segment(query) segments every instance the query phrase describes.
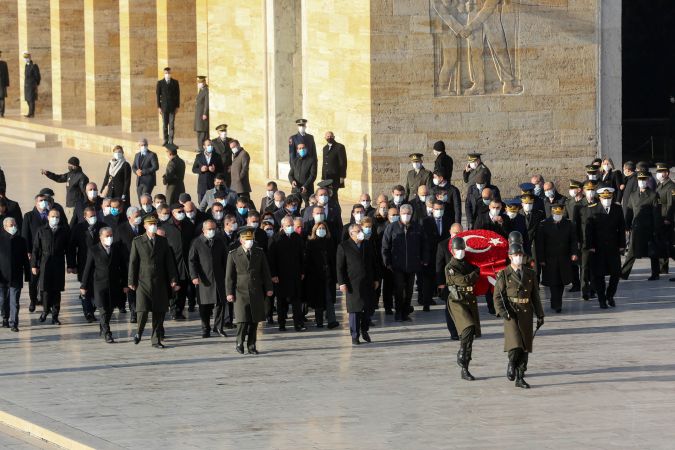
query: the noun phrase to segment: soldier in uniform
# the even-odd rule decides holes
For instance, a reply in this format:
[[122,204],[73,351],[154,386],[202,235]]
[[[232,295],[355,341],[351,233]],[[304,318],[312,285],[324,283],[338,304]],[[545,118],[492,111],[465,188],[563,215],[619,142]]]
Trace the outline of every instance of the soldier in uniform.
[[406,198],[410,201],[416,196],[419,186],[424,185],[430,188],[432,181],[432,173],[423,166],[423,155],[420,153],[414,153],[409,155],[412,165],[412,169],[407,174],[406,179],[405,192]]
[[660,274],[668,274],[669,270],[669,256],[672,244],[673,224],[675,209],[675,183],[670,178],[670,169],[668,164],[662,163],[656,163],[656,176],[657,182],[656,193],[658,194],[661,204],[661,210],[662,222],[657,234],[662,252],[660,256]]
[[484,173],[485,177],[484,179],[486,184],[489,185],[491,184],[491,173],[489,169],[481,162],[481,153],[468,153],[468,162],[464,169],[463,174],[463,179],[466,184],[470,187],[476,184],[476,176],[480,173]]
[[185,165],[185,161],[177,155],[178,146],[171,143],[166,145],[166,150],[168,162],[166,166],[165,174],[163,176],[163,184],[166,185],[166,192],[165,194],[168,204],[178,203],[180,194],[185,192],[184,178],[186,166]]
[[447,307],[461,337],[460,346],[457,356],[457,363],[461,368],[461,378],[472,382],[474,378],[468,369],[472,354],[472,346],[474,337],[481,337],[481,332],[479,314],[476,296],[473,292],[474,286],[480,275],[480,268],[464,260],[466,245],[464,239],[456,236],[452,241],[452,251],[453,257],[445,267],[445,276],[449,294]]
[[132,242],[129,261],[128,280],[129,289],[136,291],[136,309],[138,316],[138,328],[134,338],[134,343],[139,344],[150,312],[152,312],[152,334],[151,338],[152,346],[156,348],[165,348],[161,341],[164,336],[164,318],[169,306],[169,287],[175,291],[179,289],[177,282],[178,277],[176,267],[167,238],[156,235],[158,220],[155,215],[147,215],[144,219],[145,234],[135,237]]
[[[574,180],[570,180],[568,193],[569,193],[566,210],[567,217],[572,221],[576,231],[578,240],[580,235],[578,226],[577,226],[575,218],[576,218],[579,210],[583,205],[584,195],[581,182]],[[572,265],[573,274],[572,272],[573,279],[572,286],[567,292],[577,292],[581,291],[581,284],[579,260]]]
[[544,313],[539,296],[539,289],[535,272],[527,267],[523,266],[524,252],[522,245],[516,244],[510,244],[508,253],[511,261],[509,266],[499,272],[495,286],[495,305],[498,315],[504,319],[504,351],[508,353],[507,378],[511,381],[516,380],[515,387],[530,388],[529,384],[524,379],[524,375],[527,369],[528,357],[532,351],[534,334],[532,321],[535,314],[537,318],[537,328],[544,324]]
[[565,206],[561,204],[550,207],[552,215],[540,224],[537,234],[536,250],[538,255],[537,259],[541,267],[542,277],[542,284],[549,287],[551,309],[558,313],[562,312],[562,301],[564,286],[572,282],[572,262],[578,260],[578,247],[576,233],[572,222],[564,216]]
[[243,227],[239,233],[240,246],[229,252],[227,259],[225,281],[225,288],[227,301],[234,304],[234,312],[237,329],[236,352],[244,354],[244,342],[247,342],[248,354],[258,354],[256,347],[257,331],[258,323],[266,320],[266,298],[273,296],[273,287],[269,267],[263,250],[254,245],[254,229],[250,227]]
[[636,258],[650,257],[651,263],[651,276],[647,279],[651,281],[659,279],[659,264],[658,257],[650,247],[655,247],[655,237],[662,220],[661,213],[661,204],[658,194],[648,187],[648,180],[652,177],[648,171],[642,171],[637,174],[638,182],[638,190],[633,192],[627,202],[625,215],[626,227],[631,233],[629,247],[621,272],[624,280],[628,279]]
[[590,252],[586,249],[585,240],[585,232],[587,229],[586,224],[592,212],[588,207],[593,208],[597,203],[596,193],[597,183],[592,180],[586,180],[583,185],[585,197],[579,204],[579,206],[575,212],[574,223],[577,233],[577,238],[579,246],[581,250],[581,271],[580,275],[582,298],[586,301],[595,297],[595,292],[591,283],[590,266]]
[[41,76],[39,68],[32,60],[31,54],[25,51],[23,55],[25,63],[24,76],[24,98],[28,105],[28,113],[24,116],[31,119],[35,114],[35,106],[38,96],[38,87],[41,81]]
[[196,103],[194,121],[194,130],[197,134],[197,152],[199,152],[203,145],[204,141],[208,138],[209,124],[209,91],[205,76],[198,76],[197,78],[199,90],[195,100]]
[[219,156],[222,160],[223,166],[223,172],[225,175],[225,185],[229,188],[231,184],[231,169],[233,156],[230,144],[234,139],[228,136],[227,130],[228,126],[227,124],[221,124],[216,127],[216,131],[218,132],[218,137],[211,139],[211,141],[215,154]]
[[[621,205],[613,201],[615,189],[608,187],[598,189],[598,194],[600,198],[600,203],[591,208],[592,212],[587,222],[585,234],[586,238],[584,244],[591,256],[591,275],[601,308],[605,309],[609,306],[615,307],[614,296],[617,290],[621,268],[621,254],[625,249],[626,244],[625,235],[625,223]],[[605,284],[605,275],[610,275],[609,286]]]
[[[526,232],[523,237],[523,243],[526,254],[536,260],[536,253],[535,249],[536,245],[536,235],[539,228],[539,224],[545,219],[545,214],[544,212],[534,208],[535,200],[535,196],[531,193],[525,192],[520,197],[522,205],[521,213],[525,219]],[[535,269],[539,275],[539,269],[535,264]]]
[[311,158],[317,159],[316,146],[313,135],[306,133],[306,129],[307,119],[297,119],[296,124],[298,128],[298,132],[289,138],[289,161],[292,163],[298,154],[298,145],[303,144],[307,151],[307,156]]

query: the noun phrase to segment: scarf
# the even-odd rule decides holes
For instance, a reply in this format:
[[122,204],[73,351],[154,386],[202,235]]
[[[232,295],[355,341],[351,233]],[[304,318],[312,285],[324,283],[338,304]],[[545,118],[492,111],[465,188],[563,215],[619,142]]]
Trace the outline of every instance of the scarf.
[[114,159],[110,161],[109,166],[108,172],[111,177],[115,177],[126,161],[123,157],[121,159],[117,160]]

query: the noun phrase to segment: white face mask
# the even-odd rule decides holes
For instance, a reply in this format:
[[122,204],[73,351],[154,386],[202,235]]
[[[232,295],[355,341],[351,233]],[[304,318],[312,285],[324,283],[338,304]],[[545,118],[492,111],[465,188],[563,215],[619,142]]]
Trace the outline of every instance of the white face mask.
[[198,88],[201,89],[204,87],[204,83],[200,83],[202,82],[198,83]]
[[588,177],[589,180],[591,180],[595,181],[597,179],[597,175],[591,174],[589,174]]
[[116,160],[121,160],[123,156],[123,153],[119,152],[115,152],[114,154],[113,152],[113,158]]
[[139,216],[134,219],[134,225],[139,226],[142,222],[142,218]]
[[412,164],[413,168],[413,169],[417,171],[421,169],[421,163],[418,163],[416,162]]
[[507,211],[507,215],[510,219],[514,219],[517,215],[517,212],[515,212]]
[[360,243],[361,242],[365,239],[365,235],[362,231],[357,234],[357,239]]
[[531,212],[533,209],[533,204],[531,203],[525,203],[521,206],[523,207],[523,211],[527,213]]
[[146,231],[151,234],[155,234],[157,231],[157,225],[155,224],[151,224],[146,227]]
[[595,197],[595,191],[593,190],[587,190],[589,191],[585,191],[585,193],[586,197],[589,202],[593,200]]
[[184,220],[186,216],[185,213],[181,212],[176,214],[175,217],[176,220],[180,221]]
[[218,221],[218,220],[222,220],[223,216],[223,212],[222,211],[220,212],[213,212],[213,214],[212,215],[214,219]]
[[277,208],[281,208],[283,205],[283,201],[275,201],[274,203]]
[[476,169],[477,165],[477,163],[475,162],[471,162],[470,161],[469,166],[472,169]]
[[231,224],[231,228],[232,232],[236,231],[238,228],[238,222],[237,224],[236,222]]
[[154,207],[156,208],[154,209],[157,209],[163,204],[160,202],[156,202],[158,203],[155,203]]
[[399,204],[402,203],[403,200],[403,196],[401,195],[394,195],[394,202],[395,204]]
[[287,226],[283,228],[286,235],[290,236],[293,232],[294,231],[293,226]]
[[186,216],[190,219],[194,219],[196,216],[196,212],[194,211],[189,211],[191,212],[186,212]]
[[140,146],[140,154],[143,155],[147,154],[147,150],[148,150],[146,146],[142,146],[141,148]]
[[400,217],[401,216],[390,216],[389,219],[391,223],[394,223],[399,221]]
[[326,205],[327,204],[329,199],[328,196],[322,195],[317,198],[318,202],[322,205]]
[[222,140],[226,140],[227,136],[227,132],[220,132],[219,135],[221,139]]
[[500,209],[494,208],[490,208],[489,214],[491,218],[494,218],[498,216],[500,211]]
[[247,250],[249,250],[252,248],[254,241],[252,240],[245,240],[243,243],[243,247]]
[[147,213],[148,213],[152,211],[153,207],[151,204],[145,204],[140,207]]
[[546,191],[545,192],[545,196],[551,199],[554,198],[555,192],[552,190],[548,190]]
[[481,193],[485,186],[485,184],[478,184],[477,182],[476,186],[477,190]]
[[239,152],[240,148],[238,147],[232,147],[231,150],[233,154],[234,155],[235,155]]
[[431,207],[426,207],[426,211],[428,216],[431,216],[433,212],[433,208]]
[[304,134],[306,130],[306,127],[302,126],[299,126],[298,128],[298,132],[302,134]]
[[410,214],[401,214],[400,217],[401,222],[404,224],[406,224],[410,222],[411,216]]
[[162,222],[168,221],[170,216],[167,214],[160,214],[159,216],[158,214],[158,219]]
[[438,219],[443,217],[444,212],[443,210],[435,209],[437,210],[433,210],[433,217]]
[[48,208],[49,204],[47,200],[41,200],[38,204],[40,209],[45,210]]
[[96,199],[98,196],[98,191],[96,190],[89,190],[91,191],[87,191],[87,194],[89,199],[92,200]]
[[440,151],[434,150],[433,151],[434,156],[438,157],[441,153]]
[[510,257],[512,264],[516,265],[517,266],[521,266],[523,262],[523,255],[512,255]]
[[360,222],[363,218],[363,214],[359,213],[357,213],[353,215],[355,223],[356,223]]
[[638,186],[640,189],[644,189],[647,188],[648,184],[647,180],[638,180]]
[[270,199],[272,199],[274,195],[274,193],[275,191],[268,190],[267,192],[266,190],[266,197]]
[[113,237],[104,237],[102,241],[104,246],[110,247],[112,245],[113,241]]
[[58,226],[60,219],[59,217],[50,217],[48,220],[50,227],[54,228]]
[[562,214],[553,214],[552,216],[554,221],[556,222],[560,222],[562,220],[563,216]]
[[435,186],[438,186],[440,183],[439,179],[434,177],[432,181]]
[[269,229],[265,230],[265,232],[268,237],[272,237],[274,233],[274,230],[272,229]]
[[668,174],[664,172],[657,172],[656,176],[657,180],[662,182],[668,178]]
[[86,220],[88,224],[92,226],[96,224],[97,222],[97,218],[96,216],[92,216],[86,219]]
[[104,216],[108,216],[110,213],[110,207],[104,207],[102,208],[103,214]]
[[601,204],[606,208],[610,207],[612,203],[612,199],[601,199]]
[[320,229],[317,229],[316,234],[318,237],[322,238],[326,236],[326,229],[322,228],[318,228]]
[[316,214],[318,215],[313,215],[313,220],[314,218],[315,223],[319,223],[323,222],[324,219],[322,214]]
[[6,230],[9,234],[13,236],[17,233],[18,229],[16,226],[12,226],[6,229]]
[[28,58],[24,58],[24,60],[26,64],[30,63],[31,60]]
[[425,202],[427,198],[427,195],[418,195],[419,200],[423,202]]
[[463,260],[465,256],[465,250],[453,250],[454,257],[459,260]]
[[570,189],[569,192],[569,196],[572,198],[576,197],[577,193],[577,190],[575,189]]
[[215,229],[209,229],[205,231],[205,237],[208,239],[212,239],[215,237],[215,233],[216,233]]
[[370,202],[366,201],[362,201],[360,202],[362,206],[366,209],[370,206]]
[[606,164],[602,165],[602,167],[605,172],[608,172],[612,170],[610,169],[612,169],[610,165]]

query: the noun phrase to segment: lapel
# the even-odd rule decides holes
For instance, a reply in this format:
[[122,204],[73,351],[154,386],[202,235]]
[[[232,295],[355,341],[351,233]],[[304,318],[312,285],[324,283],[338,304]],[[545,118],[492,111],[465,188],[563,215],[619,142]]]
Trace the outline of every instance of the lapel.
[[[245,268],[248,273],[249,270],[251,265],[249,259],[246,255],[246,252],[242,246],[240,246],[237,250],[239,254],[239,258],[241,262]],[[251,258],[253,258],[253,252],[251,252]]]
[[150,239],[146,233],[144,236],[144,240],[151,256],[154,257],[155,255],[155,251],[157,244],[157,236],[155,236],[154,241],[154,245],[151,245],[150,240]]

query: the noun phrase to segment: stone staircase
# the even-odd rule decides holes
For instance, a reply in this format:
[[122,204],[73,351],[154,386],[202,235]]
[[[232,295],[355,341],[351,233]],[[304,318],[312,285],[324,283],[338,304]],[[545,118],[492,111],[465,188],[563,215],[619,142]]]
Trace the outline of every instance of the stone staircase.
[[3,124],[0,124],[0,144],[9,144],[33,149],[46,148],[61,147],[61,142],[60,142],[57,134],[47,133],[20,128]]

